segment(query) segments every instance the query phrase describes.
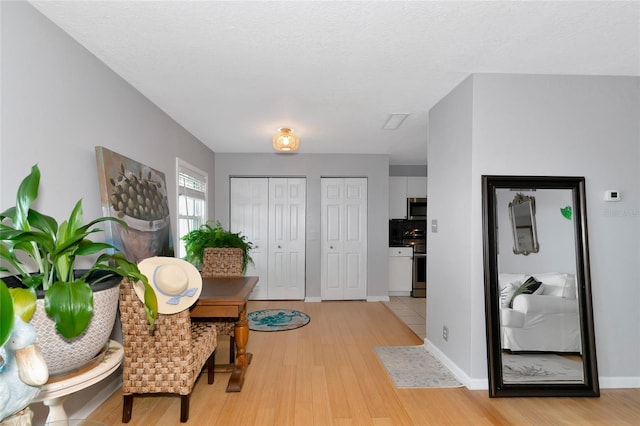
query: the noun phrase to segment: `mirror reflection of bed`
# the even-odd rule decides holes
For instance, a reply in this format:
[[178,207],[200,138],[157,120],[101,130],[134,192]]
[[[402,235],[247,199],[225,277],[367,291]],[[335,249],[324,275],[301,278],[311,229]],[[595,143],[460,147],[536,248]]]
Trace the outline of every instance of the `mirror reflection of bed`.
[[[498,239],[498,274],[500,317],[500,330],[503,383],[584,383],[584,378],[581,349],[580,323],[576,284],[576,266],[574,226],[570,216],[566,212],[572,209],[572,191],[567,189],[510,190],[505,188],[496,190]],[[537,250],[522,250],[522,241],[518,241],[517,229],[522,227],[517,223],[524,221],[533,224],[533,241],[538,245]],[[522,214],[514,215],[512,206],[522,206],[523,199],[532,201],[535,208],[530,210],[531,217],[523,218]]]

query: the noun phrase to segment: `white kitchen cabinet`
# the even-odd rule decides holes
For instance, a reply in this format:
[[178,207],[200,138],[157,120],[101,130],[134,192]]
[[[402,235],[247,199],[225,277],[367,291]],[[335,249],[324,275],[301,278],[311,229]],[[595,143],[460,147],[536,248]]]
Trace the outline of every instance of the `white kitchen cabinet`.
[[389,219],[406,219],[407,215],[407,177],[403,176],[391,176],[389,179]]
[[412,198],[427,198],[427,177],[417,177],[411,176],[407,178],[407,197]]
[[389,219],[407,219],[407,198],[427,198],[427,177],[405,176],[389,176]]
[[413,247],[389,247],[389,296],[407,296],[411,295],[413,276]]

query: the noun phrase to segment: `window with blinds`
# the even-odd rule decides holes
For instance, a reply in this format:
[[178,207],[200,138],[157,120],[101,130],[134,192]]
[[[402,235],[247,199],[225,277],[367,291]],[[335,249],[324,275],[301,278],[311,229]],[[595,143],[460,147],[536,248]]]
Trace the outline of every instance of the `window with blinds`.
[[207,187],[207,173],[202,171],[178,158],[177,167],[177,182],[178,198],[177,202],[178,210],[178,256],[182,258],[186,255],[184,247],[184,242],[181,238],[188,233],[206,223]]

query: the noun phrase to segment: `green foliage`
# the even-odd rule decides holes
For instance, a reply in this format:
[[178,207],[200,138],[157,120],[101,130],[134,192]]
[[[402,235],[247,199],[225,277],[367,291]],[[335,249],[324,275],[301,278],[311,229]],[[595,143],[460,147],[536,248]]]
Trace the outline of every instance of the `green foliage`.
[[215,227],[210,226],[209,221],[198,229],[190,232],[182,237],[181,239],[185,241],[185,248],[186,254],[185,259],[200,269],[202,265],[205,248],[239,248],[243,250],[243,255],[242,270],[244,274],[248,263],[254,263],[249,253],[253,247],[252,243],[246,240],[246,236],[224,229],[218,221],[215,222]]
[[[55,219],[30,208],[37,197],[40,178],[39,166],[34,165],[29,175],[21,182],[16,197],[16,206],[8,209],[0,214],[0,258],[10,267],[9,271],[20,277],[23,284],[34,292],[37,287],[45,290],[45,308],[48,316],[55,321],[57,331],[65,337],[71,338],[83,333],[93,316],[93,291],[90,285],[113,276],[127,277],[134,281],[142,281],[145,287],[145,295],[147,315],[152,327],[157,315],[157,301],[146,277],[113,246],[105,243],[90,241],[89,236],[103,230],[95,227],[99,223],[111,221],[118,223],[126,229],[126,223],[114,217],[101,217],[82,226],[83,213],[81,200],[76,203],[68,219],[58,225]],[[97,254],[109,249],[114,254],[104,253],[100,255],[86,274],[79,278],[75,278],[75,262],[78,257]],[[21,306],[26,303],[35,305],[35,299],[22,297],[13,301],[17,311],[29,310],[30,306]],[[22,253],[31,260],[32,265],[24,264],[16,254]],[[89,277],[95,271],[107,272],[92,282]],[[29,271],[34,265],[37,271]]]
[[13,329],[14,317],[14,312],[12,299],[6,284],[0,278],[0,348],[7,341],[10,336]]
[[45,302],[45,310],[48,316],[55,321],[58,333],[67,338],[71,338],[80,334],[87,328],[93,315],[93,291],[87,282],[80,280],[75,280],[70,282],[57,282],[52,285],[46,293]]

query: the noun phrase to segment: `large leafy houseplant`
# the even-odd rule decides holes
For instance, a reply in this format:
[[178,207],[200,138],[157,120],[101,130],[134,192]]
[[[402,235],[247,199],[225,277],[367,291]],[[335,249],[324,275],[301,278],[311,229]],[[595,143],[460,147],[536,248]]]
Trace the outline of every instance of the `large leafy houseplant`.
[[181,238],[185,243],[186,260],[200,269],[202,266],[205,248],[239,248],[243,250],[242,267],[243,274],[248,264],[253,262],[249,253],[253,245],[245,236],[240,233],[234,233],[223,228],[219,221],[215,221],[215,226],[211,226],[209,220],[207,223],[185,235]]
[[[146,278],[139,270],[136,264],[130,262],[112,245],[102,242],[94,242],[89,238],[92,234],[103,231],[95,226],[102,222],[114,221],[126,228],[126,223],[114,217],[100,217],[84,225],[81,199],[76,203],[68,219],[59,224],[55,219],[30,208],[37,196],[40,180],[39,166],[34,165],[30,173],[21,183],[17,192],[16,205],[0,213],[0,258],[8,267],[0,265],[0,271],[10,272],[19,277],[25,288],[10,288],[16,310],[34,312],[37,298],[36,289],[44,290],[44,304],[47,315],[54,321],[57,332],[69,339],[78,336],[88,327],[93,315],[93,285],[110,277],[118,276],[142,282],[145,287],[145,309],[151,328],[157,315],[157,299]],[[78,275],[75,269],[75,260],[85,256],[97,256],[89,269]]]

